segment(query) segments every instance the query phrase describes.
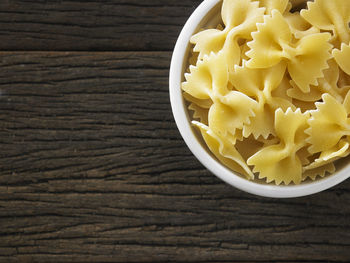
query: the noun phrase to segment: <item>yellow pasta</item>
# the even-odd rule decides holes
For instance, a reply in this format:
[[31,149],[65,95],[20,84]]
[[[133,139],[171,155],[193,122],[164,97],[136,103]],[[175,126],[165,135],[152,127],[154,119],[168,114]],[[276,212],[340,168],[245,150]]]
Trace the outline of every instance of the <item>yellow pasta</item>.
[[350,135],[350,129],[349,124],[350,120],[348,117],[350,110],[348,106],[348,100],[350,94],[349,92],[346,99],[343,105],[333,97],[327,93],[322,96],[323,102],[317,102],[316,104],[317,110],[310,111],[311,115],[312,116],[308,122],[310,127],[305,131],[309,136],[307,140],[311,145],[308,150],[312,153],[315,153],[325,151],[330,149],[336,145],[341,139],[344,136]]
[[[237,37],[250,39],[250,33],[255,30],[257,23],[262,21],[265,10],[264,8],[259,8],[259,3],[254,1],[246,0],[225,0],[223,2],[221,14],[224,25],[225,25],[224,30],[214,29],[209,29],[198,33],[191,38],[191,42],[195,45],[193,50],[199,53],[199,59],[202,59],[206,55],[208,55],[212,52],[216,53],[223,49],[226,42],[226,50],[238,50]],[[231,59],[234,61],[240,57],[234,55]],[[232,52],[233,55],[238,53]]]
[[294,44],[292,41],[292,33],[288,24],[280,12],[273,10],[271,17],[266,16],[263,24],[259,24],[257,32],[252,33],[253,40],[247,45],[252,49],[246,53],[251,58],[247,63],[247,67],[252,68],[265,68],[272,67],[284,59],[288,64],[288,70],[291,77],[304,93],[309,92],[311,85],[317,85],[317,78],[323,77],[323,70],[327,68],[327,61],[331,56],[330,52],[332,45],[328,42],[331,37],[329,33],[319,33],[307,35]]
[[197,119],[202,123],[206,125],[208,125],[208,109],[200,107],[200,106],[194,103],[191,103],[188,107],[188,109],[193,111],[193,118],[196,119]]
[[350,40],[350,31],[349,27],[350,17],[350,0],[315,0],[308,2],[308,10],[301,10],[301,16],[311,24],[320,29],[333,32],[333,42],[339,41],[348,44]]
[[188,101],[199,106],[200,107],[205,109],[209,109],[213,103],[211,99],[198,99],[192,96],[188,93],[184,92],[183,95],[184,98]]
[[272,96],[272,91],[276,89],[281,82],[286,70],[286,63],[280,63],[270,68],[261,70],[257,69],[247,69],[243,61],[243,66],[240,67],[236,66],[234,72],[230,74],[230,81],[236,89],[242,93],[255,98],[259,104],[254,112],[255,116],[251,120],[251,122],[243,127],[243,133],[244,137],[248,137],[251,133],[256,138],[260,136],[267,138],[270,134],[274,134],[273,124],[274,112],[278,107],[282,107],[285,109],[292,106],[290,102],[282,98]]
[[302,92],[302,90],[298,87],[294,81],[290,81],[292,88],[287,90],[287,94],[291,97],[302,101],[313,102],[317,101],[321,99],[322,94],[327,93],[331,95],[339,101],[342,102],[344,97],[344,90],[338,87],[339,75],[339,68],[333,58],[327,62],[329,67],[323,71],[324,77],[318,80],[318,86],[310,85],[310,91],[307,93]]
[[249,179],[253,179],[254,175],[239,152],[236,150],[235,146],[228,142],[222,137],[220,137],[216,134],[207,126],[199,122],[193,121],[193,124],[197,126],[200,130],[205,141],[211,151],[220,161],[233,170],[245,175]]
[[279,185],[298,184],[306,180],[315,180],[335,172],[335,161],[350,155],[350,64],[348,59],[350,55],[350,0],[316,0],[307,3],[307,7],[299,12],[291,12],[291,7],[302,6],[305,1],[293,0],[223,0],[221,11],[222,22],[214,29],[206,29],[194,35],[191,39],[193,46],[188,69],[185,74],[185,80],[182,84],[183,96],[189,102],[188,107],[193,117],[193,125],[198,128],[207,147],[221,163],[250,180],[257,178]]
[[321,167],[334,161],[342,157],[349,155],[350,151],[349,142],[346,140],[340,140],[338,144],[329,149],[322,152],[321,155],[310,164],[304,167],[305,170],[310,170]]
[[272,10],[277,9],[280,13],[284,13],[288,7],[289,1],[287,0],[260,0],[260,6],[266,8],[266,14],[271,14]]
[[303,181],[307,180],[309,178],[314,181],[318,177],[323,177],[328,173],[330,174],[335,172],[336,169],[333,163],[327,163],[329,164],[312,169],[308,170],[304,170],[303,175]]
[[221,55],[212,54],[210,57],[206,56],[203,61],[198,61],[197,66],[190,66],[190,73],[185,73],[186,82],[183,83],[182,88],[185,92],[198,99],[212,99],[215,94],[224,94],[227,92],[228,74],[228,69],[225,57]]
[[350,75],[350,63],[349,59],[350,55],[350,45],[346,45],[345,43],[342,43],[341,48],[341,50],[335,49],[333,51],[333,55],[336,61],[341,68],[346,74]]
[[298,110],[294,112],[290,109],[285,112],[278,108],[275,113],[275,125],[276,135],[281,141],[277,144],[266,147],[259,151],[247,160],[248,165],[254,166],[254,172],[259,172],[259,178],[266,178],[267,183],[274,181],[278,185],[282,183],[288,184],[292,181],[297,184],[301,182],[302,178],[302,165],[301,161],[297,155],[297,151],[304,147],[306,136],[304,132],[307,127],[308,114],[302,113]]
[[304,19],[297,13],[286,13],[284,17],[286,20],[295,39],[300,39],[305,36],[309,34],[321,33],[319,29],[313,26]]
[[209,127],[213,129],[217,133],[223,136],[228,136],[233,143],[235,140],[234,135],[236,129],[242,129],[244,125],[250,122],[250,117],[254,116],[254,110],[257,106],[257,102],[245,95],[239,92],[232,91],[225,96],[214,102],[209,111],[208,116]]

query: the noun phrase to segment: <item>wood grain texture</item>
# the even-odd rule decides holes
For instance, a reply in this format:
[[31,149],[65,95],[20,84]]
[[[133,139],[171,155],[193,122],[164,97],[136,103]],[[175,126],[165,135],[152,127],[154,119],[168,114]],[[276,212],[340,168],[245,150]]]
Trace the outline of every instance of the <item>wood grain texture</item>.
[[168,51],[172,50],[178,35],[188,17],[201,2],[200,0],[184,0],[180,1],[172,0],[148,0],[144,1],[130,0],[94,0],[89,1],[77,0],[73,1],[63,0],[35,1],[21,0],[2,0],[0,4],[0,50],[83,50],[105,50],[157,51],[161,50]]
[[310,197],[281,200],[256,197],[239,191],[218,180],[200,165],[181,140],[171,114],[168,95],[168,68],[171,52],[1,52],[0,60],[0,262],[255,262],[350,262],[350,180],[334,188]]

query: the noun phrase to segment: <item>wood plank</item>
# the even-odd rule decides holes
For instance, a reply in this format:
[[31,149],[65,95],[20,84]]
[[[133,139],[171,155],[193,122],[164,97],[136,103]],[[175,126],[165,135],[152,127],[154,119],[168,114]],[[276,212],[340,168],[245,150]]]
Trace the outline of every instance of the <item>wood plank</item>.
[[172,50],[178,35],[185,22],[193,11],[201,2],[200,0],[184,0],[180,2],[175,0],[149,0],[145,1],[129,0],[120,0],[70,1],[66,0],[54,1],[33,1],[16,0],[12,1],[0,1],[0,50],[35,50],[39,51],[66,50],[119,50],[138,50],[153,51],[164,50],[168,51]]
[[168,95],[168,69],[171,52],[103,52],[95,53],[73,52],[0,52],[0,262],[162,262],[166,261],[193,262],[350,262],[350,180],[332,189],[310,197],[282,200],[256,197],[239,191],[225,184],[206,171],[191,154],[181,139],[172,118]]

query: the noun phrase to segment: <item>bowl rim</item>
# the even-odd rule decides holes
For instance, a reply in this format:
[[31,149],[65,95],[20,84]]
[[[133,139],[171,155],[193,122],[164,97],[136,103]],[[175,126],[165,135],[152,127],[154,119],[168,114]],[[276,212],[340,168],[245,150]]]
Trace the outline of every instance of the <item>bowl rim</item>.
[[222,1],[220,0],[204,0],[195,10],[189,18],[183,28],[178,38],[172,55],[170,67],[169,80],[169,90],[171,107],[174,118],[179,131],[187,146],[197,159],[212,173],[219,178],[232,186],[246,192],[259,196],[277,198],[289,198],[305,196],[320,192],[330,188],[340,183],[348,178],[350,174],[345,168],[338,171],[334,174],[314,181],[298,185],[279,186],[268,184],[260,184],[256,182],[247,180],[223,165],[217,160],[212,157],[202,146],[199,142],[187,117],[188,111],[182,95],[181,85],[183,72],[183,68],[190,39],[200,23],[210,10]]

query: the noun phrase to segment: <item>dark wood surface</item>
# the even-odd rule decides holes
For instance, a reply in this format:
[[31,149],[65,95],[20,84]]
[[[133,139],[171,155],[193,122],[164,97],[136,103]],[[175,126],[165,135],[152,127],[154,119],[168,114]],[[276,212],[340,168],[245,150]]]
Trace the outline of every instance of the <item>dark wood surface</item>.
[[76,0],[72,1],[62,0],[0,0],[0,50],[6,50],[67,51],[83,51],[87,50],[112,51],[171,51],[180,30],[186,20],[192,12],[201,2],[200,0],[148,0],[144,1],[134,0]]
[[237,190],[225,184],[210,173],[192,156],[179,135],[171,113],[168,92],[168,72],[171,52],[177,36],[186,19],[200,1],[155,0],[151,1],[16,1],[4,0],[0,4],[0,262],[267,262],[350,262],[350,180],[329,190],[309,197],[281,200],[257,197]]

